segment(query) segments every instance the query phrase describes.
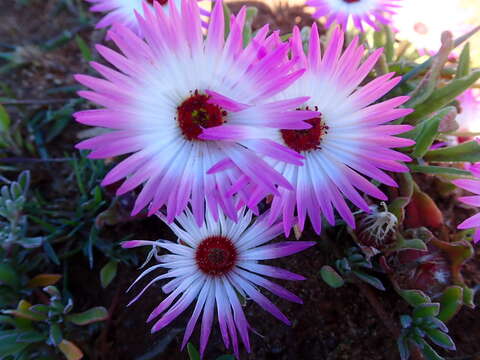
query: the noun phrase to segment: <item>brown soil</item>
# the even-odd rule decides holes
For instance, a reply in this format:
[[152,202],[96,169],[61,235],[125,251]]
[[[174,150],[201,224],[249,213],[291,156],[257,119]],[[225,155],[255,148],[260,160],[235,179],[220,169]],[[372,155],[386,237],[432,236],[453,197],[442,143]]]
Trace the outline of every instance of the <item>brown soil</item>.
[[[294,323],[291,327],[285,326],[251,302],[246,305],[247,316],[258,335],[251,333],[252,354],[241,354],[244,359],[284,360],[289,359],[327,360],[348,359],[394,360],[399,358],[395,339],[365,297],[354,284],[335,290],[323,284],[318,274],[321,266],[330,263],[333,257],[320,241],[319,245],[296,256],[275,261],[276,265],[304,275],[309,279],[302,282],[284,284],[287,288],[300,296],[304,301],[304,305],[291,304],[275,298],[275,302]],[[91,270],[84,255],[78,255],[70,262],[69,277],[69,290],[73,293],[77,310],[99,305],[109,308],[112,316],[99,335],[79,343],[83,349],[91,349],[85,358],[107,360],[187,359],[186,352],[180,353],[179,348],[187,315],[177,320],[164,331],[151,335],[149,326],[145,321],[149,313],[162,298],[160,285],[154,286],[135,304],[126,309],[126,305],[133,295],[124,292],[141,271],[121,264],[116,280],[106,289],[101,289],[98,272],[106,260],[97,252],[96,266]],[[63,99],[75,98],[75,94],[46,94],[47,89],[76,84],[71,75],[89,71],[74,40],[48,53],[32,52],[29,63],[1,76],[0,81],[12,89],[14,98],[22,100],[52,99],[50,104],[40,105],[34,101],[30,105],[15,106],[9,105],[8,109],[14,121],[24,121],[40,108],[63,106]],[[79,30],[78,14],[68,8],[55,12],[59,3],[67,4],[71,1],[43,0],[29,0],[27,6],[20,6],[16,0],[2,0],[0,6],[0,47],[24,45],[39,45],[67,30]],[[459,351],[445,354],[453,359],[480,359],[480,313],[464,308],[450,325],[452,335]],[[280,28],[282,34],[290,31],[292,23],[307,25],[312,23],[311,17],[298,7],[286,8],[273,12],[263,4],[246,1],[247,5],[258,5],[260,14],[255,23],[255,28],[268,22],[272,29]],[[153,218],[105,228],[101,236],[115,242],[129,233],[138,238],[154,239],[159,237],[172,238],[166,228]],[[67,176],[68,169],[60,165],[54,168],[41,164],[29,164],[34,180],[48,194],[56,194],[60,189],[51,189],[51,184],[58,184],[58,177]],[[410,310],[389,287],[385,293],[372,291],[382,307],[396,323],[399,315]],[[63,156],[65,152],[73,152],[77,132],[84,129],[73,122],[55,142],[47,146],[52,156]],[[471,286],[480,283],[480,260],[478,256],[465,267],[464,275]],[[211,335],[206,360],[225,353],[217,328]],[[88,27],[80,27],[79,35],[91,44],[101,41],[103,34]],[[305,231],[302,240],[321,240],[310,231]],[[193,335],[193,342],[198,344],[198,330]],[[234,3],[231,10],[237,11],[240,4]],[[454,209],[450,207],[450,216],[454,217]],[[0,90],[0,97],[9,95]]]

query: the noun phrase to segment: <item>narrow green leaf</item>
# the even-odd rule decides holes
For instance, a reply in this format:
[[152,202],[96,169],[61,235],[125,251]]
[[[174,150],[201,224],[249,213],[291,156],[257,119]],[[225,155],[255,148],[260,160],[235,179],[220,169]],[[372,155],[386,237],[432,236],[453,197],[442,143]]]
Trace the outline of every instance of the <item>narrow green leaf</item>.
[[448,335],[441,331],[437,329],[426,329],[426,333],[431,340],[437,345],[450,350],[456,350],[455,344],[454,343],[452,339]]
[[451,107],[446,107],[428,119],[417,125],[419,128],[419,132],[416,138],[416,142],[412,156],[416,158],[423,157],[428,151],[432,145],[434,141],[438,135],[438,130],[441,122],[443,118],[449,114],[455,108]]
[[412,324],[412,318],[408,315],[404,315],[400,316],[400,321],[403,328],[409,328]]
[[100,272],[100,276],[101,284],[102,288],[106,288],[111,282],[115,277],[117,273],[118,263],[118,262],[114,260],[110,260],[105,266],[103,266]]
[[431,301],[429,297],[419,290],[399,290],[400,295],[407,301],[410,305],[415,307],[420,305],[421,304],[428,303]]
[[456,72],[456,78],[460,78],[466,76],[470,73],[470,43],[467,43],[462,50],[461,54],[460,55]]
[[51,324],[50,327],[49,334],[49,338],[51,342],[57,346],[62,342],[63,338],[62,332],[59,325],[57,324]]
[[379,290],[384,291],[385,291],[385,288],[380,280],[373,276],[372,276],[360,271],[354,270],[353,272],[358,278],[374,287]]
[[105,320],[108,316],[108,311],[103,307],[95,307],[81,313],[74,313],[66,316],[67,320],[77,325],[81,326]]
[[421,351],[424,356],[425,356],[426,360],[444,360],[444,358],[439,355],[425,340],[421,339]]
[[46,338],[42,333],[35,331],[23,331],[17,338],[17,342],[35,343],[36,342],[43,342]]
[[475,309],[474,298],[474,290],[466,286],[463,289],[463,295],[464,293],[463,300],[464,305],[469,307],[473,309],[474,307]]
[[403,360],[407,360],[410,358],[410,354],[408,342],[406,337],[405,336],[401,336],[397,339],[398,351],[399,349],[400,359]]
[[0,104],[0,133],[2,132],[6,132],[9,130],[11,122],[10,117],[3,105]]
[[416,250],[422,250],[426,251],[427,247],[424,241],[420,239],[408,239],[410,240],[405,240],[400,243],[399,250],[413,249]]
[[223,2],[222,5],[223,5],[225,28],[225,39],[227,38],[230,32],[231,14],[230,8],[226,2]]
[[326,265],[321,268],[320,274],[322,278],[330,287],[334,288],[338,288],[344,285],[344,279],[330,266]]
[[0,285],[4,284],[14,288],[19,284],[19,279],[17,273],[13,267],[7,263],[0,263]]
[[424,102],[417,106],[414,112],[405,118],[405,122],[409,124],[415,124],[420,120],[431,114],[450,103],[479,79],[480,79],[480,70],[477,70],[464,77],[452,80],[444,87],[434,90],[431,96]]
[[463,303],[463,288],[459,286],[451,286],[444,290],[440,300],[440,306],[441,304],[440,311],[438,317],[441,321],[446,322],[450,320],[460,309]]
[[91,50],[90,49],[86,42],[83,39],[83,38],[78,35],[76,35],[75,38],[75,40],[78,46],[85,61],[89,62],[93,59]]
[[243,31],[243,43],[244,47],[248,45],[253,35],[252,26],[254,20],[258,13],[258,9],[256,7],[252,7],[248,6],[246,12],[246,16],[245,23]]
[[235,357],[232,355],[222,355],[218,357],[217,356],[216,360],[235,360]]
[[452,175],[462,177],[471,177],[471,172],[464,170],[459,169],[452,167],[430,166],[410,164],[406,166],[408,166],[411,172],[438,175]]
[[421,304],[416,307],[415,308],[413,312],[413,317],[417,319],[425,317],[435,317],[439,314],[440,304],[438,303],[424,303],[426,304]]
[[465,142],[458,145],[434,150],[430,150],[424,157],[425,160],[431,162],[431,161],[438,162],[480,162],[480,144],[476,141],[468,141],[470,142]]
[[196,348],[195,348],[193,344],[189,343],[187,345],[187,350],[189,357],[190,360],[200,360],[200,355]]

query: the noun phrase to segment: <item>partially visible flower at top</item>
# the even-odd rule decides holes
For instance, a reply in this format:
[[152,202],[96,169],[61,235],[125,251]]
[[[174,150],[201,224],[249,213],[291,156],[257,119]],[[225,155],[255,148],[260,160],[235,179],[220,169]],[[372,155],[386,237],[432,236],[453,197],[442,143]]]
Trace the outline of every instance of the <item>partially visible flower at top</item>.
[[[164,8],[168,11],[169,5],[169,1],[174,2],[178,7],[182,0],[84,0],[93,4],[89,11],[96,12],[101,12],[103,13],[108,12],[96,25],[97,29],[109,27],[117,23],[122,24],[133,30],[136,34],[141,35],[141,30],[134,12],[137,12],[143,16],[144,14],[144,6],[148,6],[152,7],[154,1]],[[202,9],[201,11],[203,16],[208,16],[208,11]],[[195,1],[204,1],[202,0],[192,0]]]
[[[427,0],[404,0],[404,4],[393,19],[393,24],[397,31],[397,38],[411,42],[416,49],[418,49],[421,56],[426,54],[433,55],[438,51],[441,45],[441,35],[444,31],[448,30],[452,32],[454,39],[469,31],[472,27],[467,24],[467,20],[471,15],[466,8],[462,8],[459,2],[455,0],[449,1]],[[434,10],[434,16],[431,15]]]
[[[461,197],[460,196],[458,200],[466,204],[474,206],[480,206],[480,179],[473,180],[465,179],[459,179],[451,182],[455,185],[461,188],[476,194],[477,195],[471,196],[467,196]],[[467,219],[458,225],[458,229],[468,229],[475,228],[475,232],[473,237],[474,243],[480,242],[480,213],[478,213]],[[475,176],[476,172],[471,172]]]
[[460,104],[460,111],[456,118],[456,120],[459,125],[459,132],[465,132],[476,133],[480,132],[480,89],[469,89],[463,93],[459,96],[457,98]]
[[300,31],[295,27],[291,41],[292,56],[299,59],[298,66],[307,68],[306,72],[297,82],[275,97],[279,99],[301,96],[311,96],[306,104],[307,108],[319,111],[320,115],[307,120],[313,128],[305,130],[269,130],[272,141],[280,142],[306,157],[303,166],[294,166],[280,161],[272,160],[272,166],[284,175],[294,186],[294,191],[280,190],[280,196],[274,195],[272,205],[271,220],[282,214],[286,233],[291,230],[297,212],[299,225],[302,230],[308,214],[316,232],[320,233],[322,226],[322,214],[331,225],[335,223],[334,209],[338,212],[351,228],[355,227],[355,219],[344,198],[366,212],[371,212],[369,206],[358,190],[381,200],[387,200],[386,196],[364,176],[371,178],[389,186],[397,186],[396,182],[384,171],[407,172],[408,168],[399,161],[411,161],[408,156],[390,149],[396,147],[405,147],[414,144],[412,140],[393,136],[412,129],[407,125],[384,124],[411,113],[411,109],[397,108],[408,100],[407,95],[372,104],[387,93],[400,81],[400,77],[394,77],[394,73],[385,74],[360,87],[382,53],[382,49],[376,50],[362,62],[365,50],[356,36],[343,52],[344,33],[337,28],[321,56],[319,34],[315,24],[311,32],[308,53],[304,53]]
[[[264,132],[269,128],[306,129],[312,127],[303,120],[316,116],[316,112],[295,110],[309,98],[303,97],[286,99],[271,103],[268,99],[286,88],[302,75],[304,70],[292,70],[292,62],[285,59],[289,49],[288,43],[280,44],[270,51],[271,43],[277,43],[278,33],[267,37],[268,25],[259,30],[248,46],[244,48],[242,32],[246,16],[245,7],[233,19],[228,39],[224,35],[224,15],[221,1],[217,1],[211,16],[207,38],[203,38],[198,5],[195,1],[183,0],[181,17],[175,5],[170,7],[169,16],[156,1],[153,9],[145,7],[145,18],[138,16],[140,28],[145,37],[145,42],[124,26],[118,25],[109,33],[123,55],[101,45],[97,46],[99,53],[118,70],[93,62],[92,66],[106,79],[101,79],[85,75],[77,75],[76,80],[94,91],[79,91],[81,96],[106,108],[102,109],[81,111],[75,114],[76,120],[83,124],[109,128],[114,131],[83,141],[76,147],[80,149],[91,149],[90,158],[106,158],[134,153],[122,161],[107,174],[102,184],[108,185],[126,178],[116,193],[121,195],[143,184],[143,188],[135,202],[133,215],[148,206],[150,215],[166,205],[170,222],[190,204],[199,226],[204,219],[205,201],[215,218],[219,207],[232,218],[236,218],[237,201],[231,195],[237,191],[241,201],[249,196],[237,181],[244,173],[252,183],[259,184],[278,194],[277,186],[291,189],[291,185],[260,156],[265,156],[301,165],[302,156],[288,148],[265,138]],[[202,133],[208,128],[216,130],[207,137]],[[220,169],[225,170],[214,174],[209,174]]]
[[282,298],[301,304],[302,300],[291,292],[269,280],[265,277],[287,280],[304,280],[304,277],[280,268],[258,263],[258,261],[283,257],[299,252],[316,244],[302,241],[267,243],[282,233],[282,223],[270,225],[261,217],[252,223],[252,215],[250,211],[240,210],[238,223],[233,222],[222,214],[217,222],[207,210],[204,226],[197,227],[191,211],[187,211],[176,218],[176,222],[169,225],[179,239],[178,244],[170,241],[150,241],[134,240],[123,243],[122,247],[152,246],[158,249],[166,249],[172,254],[156,255],[158,263],[143,272],[132,285],[153,271],[164,268],[169,270],[155,277],[130,303],[134,302],[153,284],[163,279],[172,279],[162,287],[163,292],[168,295],[153,311],[147,321],[149,322],[161,315],[160,319],[152,326],[152,333],[160,330],[168,325],[186,310],[196,300],[194,309],[186,328],[182,344],[182,348],[186,345],[201,314],[200,351],[203,357],[216,312],[223,340],[227,348],[232,344],[235,355],[239,359],[239,344],[238,333],[246,349],[250,351],[249,331],[251,328],[245,316],[240,299],[250,299],[281,321],[289,325],[289,320],[258,288],[263,288]]
[[314,18],[328,17],[325,27],[329,27],[332,23],[336,22],[342,25],[345,31],[349,20],[351,18],[355,27],[362,31],[365,31],[363,23],[366,23],[375,29],[379,29],[379,23],[384,24],[389,24],[391,15],[395,13],[395,9],[399,7],[402,0],[307,0],[306,5],[314,7],[316,10],[313,15]]

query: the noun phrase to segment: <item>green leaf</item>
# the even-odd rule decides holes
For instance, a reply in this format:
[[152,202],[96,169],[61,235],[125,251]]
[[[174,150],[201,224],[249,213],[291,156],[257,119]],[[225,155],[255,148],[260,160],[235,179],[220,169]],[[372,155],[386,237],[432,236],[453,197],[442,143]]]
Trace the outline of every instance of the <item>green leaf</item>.
[[75,40],[78,46],[85,61],[89,62],[93,59],[91,50],[90,49],[86,42],[78,35],[76,35],[75,38]]
[[435,175],[448,175],[462,177],[471,177],[471,172],[464,170],[459,169],[452,167],[430,166],[418,165],[412,164],[407,165],[412,172],[417,173],[421,173]]
[[407,240],[404,240],[400,242],[398,250],[399,249],[404,250],[408,249],[421,250],[427,250],[427,247],[424,241],[420,239],[411,239]]
[[354,270],[353,272],[358,278],[374,287],[379,290],[384,291],[385,291],[385,288],[380,280],[373,276],[372,276],[360,271]]
[[96,322],[102,321],[108,318],[108,311],[103,307],[95,307],[81,313],[74,313],[66,316],[67,320],[77,325],[81,326],[90,324]]
[[10,117],[3,105],[0,104],[0,133],[2,132],[6,132],[9,130],[11,122]]
[[320,274],[322,278],[330,287],[334,288],[338,288],[344,285],[344,279],[330,266],[326,265],[321,267]]
[[47,315],[29,310],[27,309],[9,309],[7,310],[2,310],[2,313],[6,314],[10,314],[20,318],[26,319],[34,321],[42,321],[47,319]]
[[118,263],[118,262],[114,260],[110,260],[105,266],[103,266],[100,272],[100,276],[101,284],[102,288],[106,288],[111,282],[115,277],[117,273]]
[[474,298],[474,290],[466,286],[463,289],[463,295],[464,293],[463,300],[464,305],[469,307],[473,309],[474,307],[475,309]]
[[449,114],[452,110],[456,109],[452,107],[446,107],[428,119],[417,125],[419,128],[419,132],[416,138],[416,142],[412,156],[416,158],[420,158],[424,156],[432,145],[434,141],[438,135],[438,130],[441,122],[443,118]]
[[63,340],[63,336],[59,325],[57,324],[51,324],[50,327],[49,334],[49,338],[52,344],[55,344],[57,347]]
[[62,352],[68,360],[78,360],[82,359],[83,355],[83,353],[74,343],[67,340],[63,339],[61,343],[57,346]]
[[456,72],[456,78],[460,78],[466,76],[470,73],[470,43],[467,43],[462,50],[459,59]]
[[451,286],[444,290],[440,300],[440,306],[441,304],[440,311],[438,317],[441,321],[446,322],[450,320],[460,309],[463,303],[463,288],[459,286]]
[[16,342],[17,336],[22,333],[12,330],[8,330],[6,331],[0,331],[0,358],[4,359],[8,356],[17,354],[26,348],[30,343],[24,342]]
[[430,298],[421,291],[419,290],[399,290],[400,295],[407,301],[410,305],[415,307],[425,303],[430,303]]
[[44,241],[43,244],[43,249],[45,252],[47,256],[54,264],[59,265],[60,265],[60,261],[53,248],[48,241]]
[[425,329],[426,333],[431,340],[437,345],[450,350],[456,350],[455,344],[454,343],[452,339],[448,335],[441,331],[437,329]]
[[410,354],[408,342],[406,337],[402,335],[397,339],[397,343],[400,356],[400,359],[403,360],[407,360],[410,358]]
[[216,360],[235,360],[235,357],[232,355],[222,355],[218,357],[217,356]]
[[256,7],[252,7],[248,6],[246,12],[246,17],[243,32],[243,45],[246,46],[249,44],[251,39],[253,35],[252,26],[254,20],[258,13],[258,9]]
[[16,288],[19,283],[19,277],[18,279],[17,273],[13,267],[6,263],[0,263],[0,285],[4,284],[9,286],[13,288]]
[[439,314],[440,304],[438,303],[426,303],[418,305],[414,310],[413,313],[413,318],[417,319],[425,317],[435,317]]
[[404,315],[400,316],[400,321],[403,328],[409,328],[412,324],[412,318],[408,315]]
[[421,351],[424,356],[425,356],[426,360],[444,360],[444,358],[439,355],[425,340],[421,339]]
[[417,106],[416,110],[405,118],[405,122],[409,124],[415,124],[420,120],[449,104],[472,85],[480,78],[480,70],[477,70],[464,77],[452,80],[444,87],[436,89],[428,99],[423,103]]
[[224,23],[225,21],[224,27],[225,35],[225,39],[227,38],[230,32],[231,14],[230,8],[226,2],[222,2],[224,15]]
[[190,343],[188,343],[187,346],[187,350],[189,357],[190,360],[200,360],[200,355],[196,348]]
[[17,337],[17,341],[20,342],[32,343],[39,342],[43,342],[46,338],[44,335],[39,332],[35,331],[24,331]]
[[429,151],[424,158],[426,161],[443,162],[480,162],[480,144],[476,141],[469,141],[458,145]]

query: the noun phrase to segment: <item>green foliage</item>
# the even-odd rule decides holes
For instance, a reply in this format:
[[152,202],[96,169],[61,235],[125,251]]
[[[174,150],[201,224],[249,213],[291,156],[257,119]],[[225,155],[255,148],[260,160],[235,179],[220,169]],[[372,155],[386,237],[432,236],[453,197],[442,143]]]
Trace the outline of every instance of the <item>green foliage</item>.
[[41,246],[44,239],[41,237],[27,237],[28,224],[27,217],[23,212],[27,197],[30,181],[30,173],[24,170],[19,176],[17,180],[1,187],[0,192],[0,245],[5,251],[9,252],[15,245],[19,245],[25,248],[35,248]]
[[360,252],[358,248],[354,247],[346,250],[347,256],[341,259],[336,260],[335,265],[338,271],[338,274],[331,266],[326,266],[322,267],[321,272],[322,279],[330,286],[336,288],[342,286],[345,278],[348,281],[356,281],[360,280],[384,292],[385,288],[379,279],[367,273],[366,270],[371,270],[373,267],[371,261],[366,259],[364,255]]
[[72,329],[76,326],[83,326],[102,321],[109,317],[106,309],[102,307],[95,307],[81,313],[71,313],[74,301],[70,298],[66,301],[62,299],[60,291],[54,286],[50,285],[43,289],[49,296],[48,304],[40,304],[32,305],[24,299],[20,301],[16,309],[1,310],[4,315],[0,319],[0,323],[3,323],[3,328],[0,332],[0,338],[11,340],[8,345],[0,341],[0,359],[12,355],[18,356],[22,354],[27,359],[30,353],[32,357],[40,354],[49,354],[52,348],[57,348],[68,359],[79,359],[83,354],[75,344],[64,337],[72,336]]
[[429,298],[424,295],[417,292],[409,292],[406,296],[414,307],[412,315],[401,315],[400,321],[402,328],[401,334],[397,341],[400,354],[402,360],[406,360],[410,358],[410,346],[416,346],[426,359],[431,360],[439,360],[443,359],[427,342],[428,339],[438,346],[450,350],[455,350],[455,345],[452,339],[447,335],[448,329],[442,320],[439,319],[440,303],[431,303]]
[[[187,346],[187,353],[188,351],[189,360],[201,360],[200,355],[198,351],[192,343],[188,343]],[[232,355],[222,355],[218,357],[217,356],[216,360],[233,360],[236,358]]]

